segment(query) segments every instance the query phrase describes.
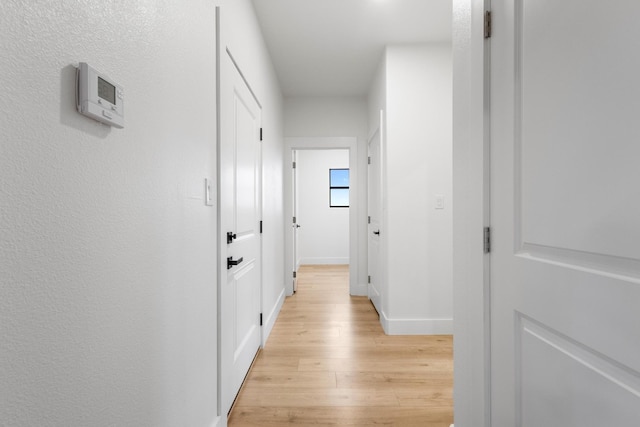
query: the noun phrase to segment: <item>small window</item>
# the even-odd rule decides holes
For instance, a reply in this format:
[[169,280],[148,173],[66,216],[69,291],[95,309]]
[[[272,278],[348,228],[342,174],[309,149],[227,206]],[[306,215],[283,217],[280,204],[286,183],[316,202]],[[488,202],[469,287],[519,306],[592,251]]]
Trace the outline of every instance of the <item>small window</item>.
[[349,207],[349,169],[330,169],[330,207]]

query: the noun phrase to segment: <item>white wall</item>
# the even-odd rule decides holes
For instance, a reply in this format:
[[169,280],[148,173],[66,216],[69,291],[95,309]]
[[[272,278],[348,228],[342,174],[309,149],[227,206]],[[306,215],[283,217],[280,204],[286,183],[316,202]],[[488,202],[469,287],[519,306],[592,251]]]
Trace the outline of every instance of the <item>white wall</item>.
[[[447,45],[428,45],[424,46],[394,46],[387,48],[385,66],[386,80],[386,143],[383,151],[385,191],[383,220],[386,225],[382,230],[385,234],[387,295],[383,297],[383,320],[389,333],[452,333],[452,140],[451,131],[452,88],[451,46]],[[380,89],[380,82],[372,88],[371,100],[373,104],[381,102],[382,97],[376,94]],[[444,209],[436,209],[435,201],[438,194],[444,198]],[[373,115],[377,109],[372,107],[369,114]]]
[[[387,78],[386,70],[387,68],[387,61],[386,63],[387,54],[386,49],[379,63],[367,97],[368,123],[368,137],[371,138],[378,129],[380,125],[380,116],[381,110],[386,110]],[[382,140],[384,143],[384,135]]]
[[[4,94],[0,99],[0,379],[0,421],[10,426],[65,425],[209,426],[226,423],[226,417],[217,417],[217,335],[216,208],[204,206],[204,177],[216,177],[215,1],[122,3],[111,0],[96,2],[85,0],[58,2],[6,0],[3,4],[0,73]],[[273,319],[283,290],[282,159],[282,101],[273,69],[248,0],[219,0],[227,28],[235,28],[234,52],[262,103],[265,140],[263,150],[265,247],[263,308]],[[125,87],[125,129],[112,129],[77,114],[74,107],[74,66],[85,60]]]
[[[0,102],[0,333],[0,424],[15,426],[82,426],[97,425],[210,426],[216,418],[217,382],[216,313],[215,208],[204,206],[204,177],[215,177],[215,13],[212,1],[161,2],[75,1],[58,2],[5,0],[0,20],[3,33],[0,43],[0,82],[4,90]],[[85,60],[125,87],[125,129],[113,129],[78,114],[74,107],[74,64]]]
[[367,112],[368,106],[365,97],[302,97],[298,98],[285,98],[284,105],[284,137],[357,137],[357,176],[351,176],[352,181],[358,188],[358,203],[359,209],[350,209],[356,217],[357,229],[357,246],[351,250],[351,257],[357,254],[357,271],[351,268],[350,273],[355,279],[356,287],[351,289],[352,294],[366,295],[367,263],[367,222],[366,201],[368,121]]
[[349,264],[349,208],[329,208],[329,169],[349,168],[349,150],[299,150],[297,153],[298,201],[298,216],[297,220],[301,227],[298,231],[299,256],[301,264]]

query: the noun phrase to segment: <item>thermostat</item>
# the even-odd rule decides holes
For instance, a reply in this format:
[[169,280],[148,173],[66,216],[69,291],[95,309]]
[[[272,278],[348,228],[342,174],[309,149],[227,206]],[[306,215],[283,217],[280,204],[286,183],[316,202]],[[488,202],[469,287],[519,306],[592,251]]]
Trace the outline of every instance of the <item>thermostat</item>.
[[118,128],[124,128],[124,97],[123,88],[105,75],[97,71],[86,63],[80,62],[77,70],[76,77],[77,83],[76,102],[78,112],[93,119]]

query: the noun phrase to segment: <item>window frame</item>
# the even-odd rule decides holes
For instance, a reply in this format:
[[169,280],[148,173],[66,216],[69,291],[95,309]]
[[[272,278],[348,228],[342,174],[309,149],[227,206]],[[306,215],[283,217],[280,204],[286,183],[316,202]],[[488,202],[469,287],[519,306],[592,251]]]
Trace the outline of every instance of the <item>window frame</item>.
[[[349,208],[351,203],[350,196],[350,168],[329,168],[329,208]],[[349,185],[345,186],[332,186],[332,171],[347,171],[348,173]],[[333,205],[332,190],[336,190],[343,189],[347,189],[348,199],[348,205]]]

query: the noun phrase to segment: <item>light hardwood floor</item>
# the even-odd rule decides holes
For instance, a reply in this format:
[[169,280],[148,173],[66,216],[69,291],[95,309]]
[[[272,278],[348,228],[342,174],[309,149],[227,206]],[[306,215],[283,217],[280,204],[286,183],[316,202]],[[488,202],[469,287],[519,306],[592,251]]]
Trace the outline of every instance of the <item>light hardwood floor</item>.
[[388,336],[384,334],[373,306],[366,297],[351,297],[348,293],[348,266],[302,266],[298,274],[298,292],[286,301],[265,347],[258,355],[229,417],[229,427],[328,426],[346,426],[449,427],[453,420],[452,385],[453,369],[451,336]]

